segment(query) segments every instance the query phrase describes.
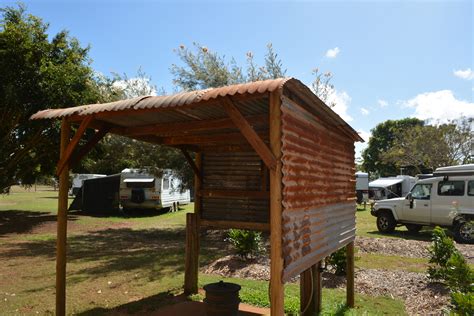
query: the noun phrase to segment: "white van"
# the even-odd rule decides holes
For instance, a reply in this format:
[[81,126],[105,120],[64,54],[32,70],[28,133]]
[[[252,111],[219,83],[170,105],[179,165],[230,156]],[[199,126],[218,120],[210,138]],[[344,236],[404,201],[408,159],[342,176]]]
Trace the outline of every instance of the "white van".
[[410,232],[418,232],[422,227],[435,225],[452,228],[455,238],[458,242],[473,243],[474,239],[474,164],[438,168],[434,173],[433,177],[419,180],[405,197],[378,201],[373,206],[371,214],[377,217],[377,226],[379,231],[386,233],[394,232],[396,225],[405,225]]
[[178,178],[174,177],[172,171],[168,169],[163,171],[162,178],[152,175],[143,169],[124,169],[121,173],[119,195],[121,208],[125,210],[130,209],[159,209],[169,207],[171,211],[176,211],[179,206],[190,203],[190,194],[189,189],[181,192],[180,187],[181,182]]

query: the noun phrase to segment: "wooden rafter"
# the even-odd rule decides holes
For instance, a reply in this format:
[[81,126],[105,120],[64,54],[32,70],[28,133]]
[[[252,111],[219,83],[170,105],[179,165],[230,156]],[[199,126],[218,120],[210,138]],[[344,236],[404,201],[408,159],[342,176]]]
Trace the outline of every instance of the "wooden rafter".
[[59,175],[69,161],[71,157],[81,138],[90,124],[93,119],[93,116],[88,116],[83,119],[83,120],[80,125],[75,134],[71,140],[68,144],[64,154],[58,163],[57,168],[57,174]]
[[229,97],[223,98],[224,107],[229,116],[240,131],[267,166],[270,170],[275,170],[276,166],[276,161],[275,157],[268,147],[253,128],[250,124],[240,112]]
[[197,177],[201,179],[201,173],[195,162],[186,149],[182,148],[180,148],[181,151],[185,157],[188,163],[191,167],[193,169],[194,173]]
[[[216,143],[229,144],[245,142],[246,140],[241,133],[229,133],[225,134],[215,134],[195,135],[183,136],[161,137],[158,141],[165,145],[175,145],[198,144],[209,144]],[[259,134],[256,134],[260,139]],[[262,136],[266,136],[263,133]]]
[[69,163],[70,167],[71,168],[75,166],[86,154],[90,152],[95,145],[109,132],[110,128],[106,127],[105,128],[99,129],[87,143],[82,147],[79,150],[76,154],[72,156]]

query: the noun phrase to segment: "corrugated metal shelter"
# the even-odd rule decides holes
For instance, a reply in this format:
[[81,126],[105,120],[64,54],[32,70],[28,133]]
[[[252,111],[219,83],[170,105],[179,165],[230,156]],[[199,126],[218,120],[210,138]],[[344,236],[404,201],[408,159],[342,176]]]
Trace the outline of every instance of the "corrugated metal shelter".
[[[187,215],[185,291],[189,293],[197,291],[199,240],[198,230],[206,227],[221,228],[239,228],[269,231],[271,238],[271,269],[270,294],[272,315],[283,315],[283,284],[296,275],[301,275],[302,310],[311,315],[320,307],[321,279],[319,267],[322,258],[347,245],[348,259],[348,304],[353,306],[353,243],[355,235],[355,218],[354,141],[363,141],[352,128],[297,79],[282,78],[184,93],[168,96],[149,96],[103,104],[86,105],[64,109],[45,110],[33,115],[30,119],[62,119],[61,155],[57,170],[60,175],[60,191],[58,211],[57,300],[58,315],[65,313],[65,253],[68,168],[78,161],[108,132],[148,142],[175,147],[181,149],[195,173],[195,212]],[[97,132],[82,148],[76,148],[87,127]],[[70,124],[79,124],[74,137],[69,136]],[[189,152],[196,152],[194,160]]]

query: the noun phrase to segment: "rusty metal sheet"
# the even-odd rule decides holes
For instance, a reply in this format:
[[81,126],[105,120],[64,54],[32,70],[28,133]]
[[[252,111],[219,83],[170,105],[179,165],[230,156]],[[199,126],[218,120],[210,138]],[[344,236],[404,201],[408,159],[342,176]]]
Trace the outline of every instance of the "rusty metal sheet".
[[355,168],[353,139],[334,125],[327,124],[327,117],[319,117],[300,104],[283,96],[282,101],[282,166],[283,177],[282,202],[283,207],[282,220],[282,247],[284,262],[283,280],[287,281],[299,274],[326,256],[344,246],[355,238],[355,189],[354,174]]

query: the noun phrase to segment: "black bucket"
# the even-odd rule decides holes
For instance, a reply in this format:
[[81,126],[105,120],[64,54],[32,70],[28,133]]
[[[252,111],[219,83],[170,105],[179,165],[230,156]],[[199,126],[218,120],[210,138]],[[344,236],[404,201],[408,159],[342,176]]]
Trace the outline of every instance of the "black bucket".
[[237,284],[220,281],[221,282],[208,284],[203,287],[206,293],[206,296],[204,300],[206,307],[206,315],[211,316],[238,316],[238,309],[240,301],[239,294],[241,287]]

